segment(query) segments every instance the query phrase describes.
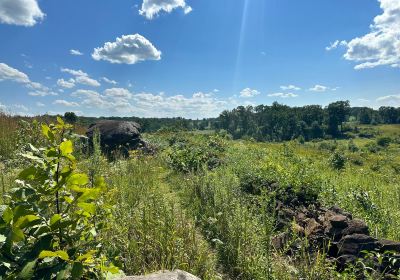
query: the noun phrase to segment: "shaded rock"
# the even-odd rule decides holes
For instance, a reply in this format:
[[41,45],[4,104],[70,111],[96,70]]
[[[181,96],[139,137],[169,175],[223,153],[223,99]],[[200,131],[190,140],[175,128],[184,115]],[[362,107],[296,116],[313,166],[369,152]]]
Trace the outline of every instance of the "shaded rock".
[[379,240],[378,243],[380,248],[379,248],[381,252],[392,251],[396,252],[400,252],[400,242],[390,241],[392,240],[388,240],[382,239],[384,240]]
[[370,236],[363,234],[351,234],[353,235],[348,235],[342,238],[338,244],[339,251],[339,255],[350,255],[359,256],[361,251],[366,250],[370,251],[376,249],[378,246],[377,240],[374,238]]
[[310,219],[309,218],[306,224],[305,231],[306,236],[309,236],[323,231],[322,226],[313,218]]
[[353,263],[357,260],[357,257],[353,255],[349,254],[351,255],[343,255],[339,256],[336,260],[337,265],[339,270],[343,270],[348,264]]
[[121,278],[117,279],[120,280],[199,280],[201,279],[191,274],[184,271],[178,270],[174,270],[176,271],[163,271],[147,275],[139,276],[128,276]]
[[348,227],[343,230],[342,233],[344,235],[350,235],[355,233],[369,235],[369,229],[365,222],[359,219],[353,219],[355,220],[350,220],[348,223]]
[[95,134],[98,133],[100,137],[100,143],[103,151],[108,153],[118,149],[122,151],[124,155],[127,155],[127,151],[131,149],[136,149],[146,147],[146,143],[140,139],[140,130],[141,128],[139,124],[135,122],[107,120],[103,120],[91,125],[87,131],[86,134],[89,139],[90,143],[92,143]]
[[283,232],[271,238],[271,243],[275,250],[282,250],[290,239],[290,237],[289,233],[285,232]]

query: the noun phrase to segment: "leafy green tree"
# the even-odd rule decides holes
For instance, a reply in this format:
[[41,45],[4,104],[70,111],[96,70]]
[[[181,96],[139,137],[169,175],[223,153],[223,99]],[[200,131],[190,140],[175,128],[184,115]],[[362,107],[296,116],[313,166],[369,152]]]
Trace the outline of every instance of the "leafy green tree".
[[77,115],[73,112],[67,112],[64,114],[64,118],[67,123],[71,124],[75,124],[78,120],[78,119]]
[[349,113],[350,108],[350,104],[349,101],[338,101],[328,105],[327,111],[328,113],[328,132],[333,136],[338,136],[339,132],[338,127],[341,126],[341,132],[342,130],[342,125],[346,118]]

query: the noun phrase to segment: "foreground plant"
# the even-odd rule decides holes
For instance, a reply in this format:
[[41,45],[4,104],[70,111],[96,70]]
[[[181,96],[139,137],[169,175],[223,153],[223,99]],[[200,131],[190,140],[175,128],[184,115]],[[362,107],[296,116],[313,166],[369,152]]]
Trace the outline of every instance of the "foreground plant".
[[47,143],[46,148],[37,148],[30,144],[31,151],[21,155],[31,161],[32,165],[20,173],[16,182],[18,187],[11,190],[4,200],[9,203],[0,207],[0,279],[63,279],[67,278],[80,279],[104,279],[108,273],[118,273],[119,269],[112,265],[101,252],[102,244],[97,233],[107,225],[107,216],[111,214],[111,210],[102,201],[102,196],[105,190],[105,184],[103,179],[99,177],[89,184],[88,175],[76,173],[76,160],[73,154],[73,143],[69,138],[71,126],[58,119],[56,125],[42,125],[42,131]]

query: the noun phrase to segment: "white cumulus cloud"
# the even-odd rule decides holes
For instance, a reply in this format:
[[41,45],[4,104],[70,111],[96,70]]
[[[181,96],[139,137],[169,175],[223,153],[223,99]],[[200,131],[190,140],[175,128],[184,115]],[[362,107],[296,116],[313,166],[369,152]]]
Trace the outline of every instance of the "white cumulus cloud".
[[11,67],[4,63],[0,63],[0,81],[7,80],[9,80],[14,81],[20,83],[29,83],[30,81],[29,77],[24,73],[16,69]]
[[[50,95],[51,93],[49,88],[45,86],[40,83],[31,81],[27,74],[24,73],[4,63],[0,63],[0,82],[3,81],[11,81],[16,82],[22,84],[27,88],[31,89],[38,92],[41,92],[35,96],[43,96],[43,94]],[[32,96],[33,94],[28,93]]]
[[369,33],[360,37],[355,38],[346,43],[347,50],[344,56],[345,59],[356,62],[355,69],[375,68],[374,67],[386,65],[394,67],[400,67],[400,0],[379,0],[381,9],[383,10],[383,13],[375,17],[373,22],[370,27],[371,29]]
[[301,88],[294,85],[289,85],[285,86],[280,86],[281,90],[293,90],[297,91],[301,90]]
[[103,77],[101,78],[104,82],[115,85],[118,84],[115,80],[108,79],[107,77]]
[[69,82],[72,83],[76,83],[90,86],[95,87],[99,87],[101,84],[96,80],[89,77],[89,75],[81,70],[76,70],[65,68],[61,68],[61,72],[69,73],[75,77],[74,79],[70,79]]
[[70,52],[71,55],[80,56],[84,55],[83,54],[81,51],[73,49],[71,49]]
[[253,97],[260,94],[261,93],[257,90],[249,88],[247,88],[243,89],[240,93],[240,97],[248,98]]
[[161,51],[157,50],[155,46],[146,38],[139,34],[135,34],[133,35],[124,35],[121,37],[116,38],[116,42],[106,42],[103,47],[95,48],[92,54],[93,59],[98,60],[104,60],[112,63],[125,64],[134,64],[142,61],[149,60],[161,60]]
[[64,100],[56,100],[52,103],[55,105],[60,105],[68,107],[78,107],[79,105],[78,103]]
[[316,85],[308,90],[311,90],[309,91],[320,92],[324,92],[330,89],[329,88],[329,87],[321,85],[317,85],[319,84]]
[[342,41],[336,40],[336,41],[332,43],[324,49],[326,49],[326,51],[330,51],[335,49],[339,47],[340,46],[347,46],[347,42],[343,40]]
[[396,94],[398,95],[390,95],[379,97],[376,99],[377,103],[381,106],[387,106],[400,107],[400,94]]
[[15,25],[28,26],[32,26],[43,19],[45,15],[41,10],[36,0],[0,0],[0,22],[2,23]]
[[273,97],[288,98],[293,98],[299,96],[296,94],[288,92],[290,93],[283,93],[279,92],[277,93],[268,94],[269,97]]
[[139,11],[140,14],[151,20],[152,19],[157,16],[162,11],[169,13],[173,11],[173,10],[177,8],[181,8],[183,9],[185,14],[191,13],[192,9],[189,5],[186,4],[185,0],[143,0],[142,6],[140,10]]
[[71,79],[68,81],[67,81],[63,79],[58,79],[57,81],[57,85],[65,88],[73,88],[75,85],[75,80]]

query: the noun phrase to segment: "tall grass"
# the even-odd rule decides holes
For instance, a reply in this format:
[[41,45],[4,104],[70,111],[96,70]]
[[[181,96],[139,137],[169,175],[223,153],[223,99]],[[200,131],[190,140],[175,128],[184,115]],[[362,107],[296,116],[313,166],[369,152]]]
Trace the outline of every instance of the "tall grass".
[[192,273],[204,279],[218,279],[215,258],[207,243],[198,232],[193,222],[181,208],[177,197],[163,181],[164,172],[158,158],[144,157],[140,158],[133,158],[127,161],[118,161],[113,166],[113,171],[109,179],[111,184],[114,188],[114,194],[109,201],[114,204],[115,220],[107,235],[109,242],[107,249],[111,255],[118,256],[125,272],[129,275],[143,274],[164,269],[181,269]]
[[17,140],[18,120],[14,117],[0,111],[0,161],[4,161],[12,157],[13,153],[16,148]]

